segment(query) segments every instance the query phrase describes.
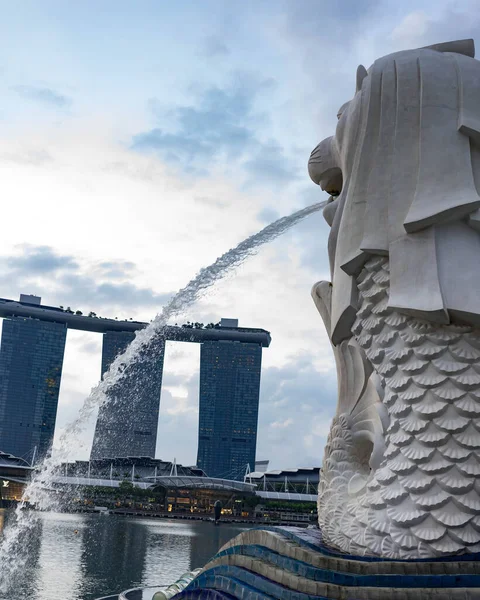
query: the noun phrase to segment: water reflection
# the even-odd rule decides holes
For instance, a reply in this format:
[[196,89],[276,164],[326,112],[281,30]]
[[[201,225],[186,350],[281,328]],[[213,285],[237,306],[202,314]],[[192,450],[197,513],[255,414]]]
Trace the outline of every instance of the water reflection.
[[132,520],[106,515],[87,515],[88,524],[83,535],[82,560],[82,577],[76,589],[77,593],[76,598],[85,598],[141,585],[144,568],[147,535],[145,527],[138,527]]
[[167,584],[176,580],[186,571],[190,569],[190,550],[195,534],[194,528],[191,523],[178,521],[171,522],[167,521],[149,521],[145,525],[148,529],[148,542],[144,578],[144,583],[148,585]]
[[[15,593],[0,600],[51,600],[55,598],[68,598],[72,600],[92,600],[116,591],[142,585],[156,585],[173,582],[186,571],[204,565],[224,543],[240,532],[241,528],[223,524],[217,527],[210,522],[126,518],[109,515],[65,514],[44,513],[39,515],[38,525],[29,541],[28,565],[16,582]],[[9,512],[0,511],[0,532],[5,515]]]
[[210,522],[197,522],[195,529],[195,540],[191,547],[190,556],[190,565],[191,569],[202,567],[212,558],[223,545],[233,537],[241,532],[242,528],[225,524],[221,524],[217,526]]
[[82,576],[81,571],[83,537],[87,529],[87,525],[80,515],[46,513],[41,515],[42,531],[39,537],[40,547],[38,562],[36,569],[36,583],[37,593],[36,598],[61,598],[58,594],[59,590],[73,590]]

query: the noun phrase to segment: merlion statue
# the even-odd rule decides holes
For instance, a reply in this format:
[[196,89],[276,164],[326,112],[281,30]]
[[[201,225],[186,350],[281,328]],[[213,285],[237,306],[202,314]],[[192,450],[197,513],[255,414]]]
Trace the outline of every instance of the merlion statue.
[[319,282],[311,292],[330,336],[337,363],[339,399],[325,451],[319,494],[319,522],[326,543],[347,553],[405,559],[480,552],[480,62],[475,61],[473,40],[462,40],[388,55],[374,62],[368,71],[361,65],[357,71],[355,96],[340,108],[335,136],[322,141],[312,152],[308,170],[313,181],[332,195],[323,215],[331,227],[328,245],[332,282]]

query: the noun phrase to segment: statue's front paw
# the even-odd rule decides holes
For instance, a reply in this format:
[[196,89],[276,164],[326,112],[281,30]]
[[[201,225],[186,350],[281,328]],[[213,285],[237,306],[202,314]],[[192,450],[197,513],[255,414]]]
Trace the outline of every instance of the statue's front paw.
[[331,312],[332,294],[332,284],[327,281],[319,281],[312,287],[311,294],[316,307],[320,314],[323,320],[328,333],[330,337]]

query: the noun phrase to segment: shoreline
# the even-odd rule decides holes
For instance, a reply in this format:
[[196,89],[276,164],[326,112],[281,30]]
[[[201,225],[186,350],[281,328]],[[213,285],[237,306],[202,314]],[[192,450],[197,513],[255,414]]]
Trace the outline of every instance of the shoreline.
[[[149,511],[138,509],[109,509],[105,510],[93,509],[86,509],[72,512],[75,513],[92,513],[113,515],[129,517],[147,517],[159,519],[184,520],[204,521],[213,523],[215,522],[213,517],[205,514],[201,515],[168,512],[166,511]],[[218,525],[224,524],[250,525],[289,526],[293,526],[306,528],[311,525],[317,521],[311,523],[304,521],[272,519],[257,519],[253,517],[237,517],[225,516],[218,521]]]

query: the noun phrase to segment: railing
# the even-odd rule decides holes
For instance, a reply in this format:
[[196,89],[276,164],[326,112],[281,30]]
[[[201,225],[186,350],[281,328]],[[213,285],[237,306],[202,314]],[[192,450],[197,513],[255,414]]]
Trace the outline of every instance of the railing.
[[152,600],[153,595],[157,592],[162,591],[168,588],[165,586],[147,586],[149,587],[131,589],[120,593],[118,596],[118,600]]
[[143,588],[135,588],[121,592],[120,594],[115,594],[107,596],[102,597],[95,600],[152,600],[152,597],[156,592],[165,590],[168,588],[165,586],[148,586]]

